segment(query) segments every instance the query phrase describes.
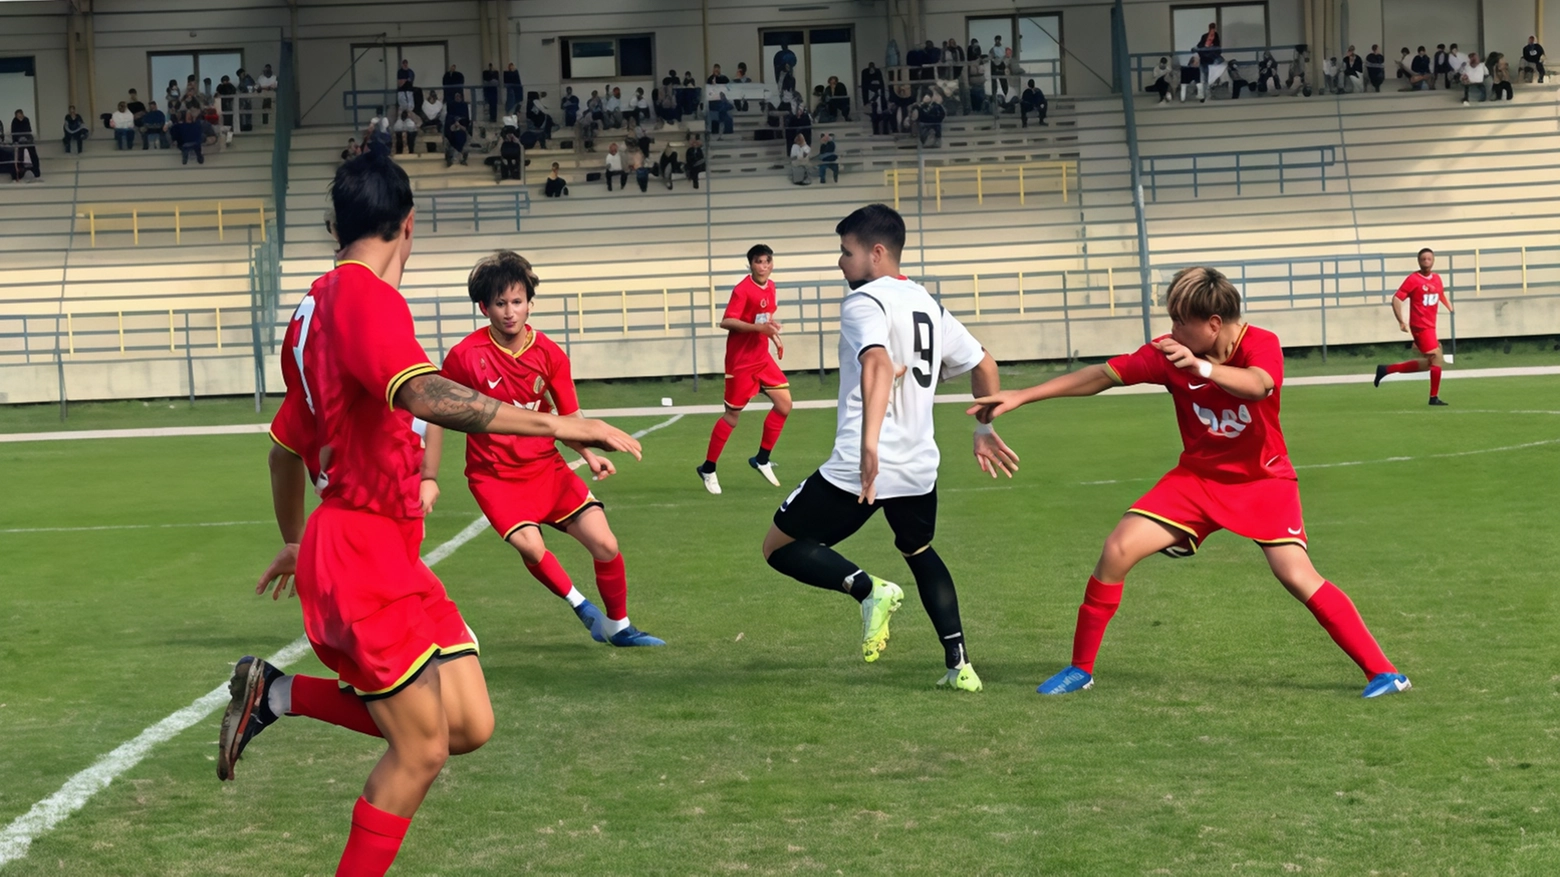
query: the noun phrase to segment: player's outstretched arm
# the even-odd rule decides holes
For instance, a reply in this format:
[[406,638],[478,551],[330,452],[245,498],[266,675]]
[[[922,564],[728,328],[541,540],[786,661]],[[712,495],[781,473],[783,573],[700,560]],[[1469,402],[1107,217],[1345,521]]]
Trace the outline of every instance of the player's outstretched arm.
[[[1173,367],[1185,370],[1196,370],[1231,395],[1248,400],[1261,400],[1271,394],[1275,386],[1274,378],[1264,369],[1257,367],[1234,367],[1212,363],[1197,357],[1192,351],[1171,338],[1163,338],[1151,343],[1163,353]],[[1209,370],[1202,372],[1204,366]]]
[[397,391],[394,398],[395,405],[430,423],[465,432],[549,437],[564,441],[575,441],[592,448],[630,453],[638,459],[642,455],[639,442],[620,430],[601,421],[578,418],[562,418],[508,405],[432,372],[408,379]]
[[[978,424],[973,435],[973,454],[980,468],[996,479],[999,471],[1011,478],[1018,468],[1019,458],[1005,443],[988,422]],[[1000,391],[1000,376],[994,358],[986,351],[981,361],[971,372],[971,394],[978,398],[988,397]]]
[[306,465],[302,459],[273,441],[268,457],[274,513],[284,544],[257,582],[256,593],[262,595],[275,584],[273,599],[279,599],[295,573],[299,547],[306,519],[305,506],[305,494],[308,477]]
[[[587,468],[592,474],[594,480],[599,481],[615,474],[615,467],[608,458],[596,456],[589,448],[579,442],[565,441],[564,445],[580,454]],[[582,411],[577,410],[571,414],[563,416],[580,419],[584,419]]]
[[437,479],[441,461],[444,436],[444,428],[431,423],[425,426],[424,443],[425,452],[421,472],[421,481],[419,491],[419,499],[422,511],[425,516],[431,513],[440,496],[440,489]]
[[1028,388],[996,392],[978,396],[967,412],[983,423],[991,423],[994,418],[1025,405],[1051,398],[1075,396],[1093,396],[1116,385],[1118,381],[1105,365],[1093,365]]

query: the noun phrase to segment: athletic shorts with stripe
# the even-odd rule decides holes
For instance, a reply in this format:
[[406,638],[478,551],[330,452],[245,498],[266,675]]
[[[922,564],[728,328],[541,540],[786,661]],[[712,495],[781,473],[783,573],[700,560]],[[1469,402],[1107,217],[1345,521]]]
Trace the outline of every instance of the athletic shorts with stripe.
[[1267,478],[1254,481],[1227,483],[1204,478],[1178,466],[1167,474],[1152,488],[1129,508],[1129,512],[1157,521],[1183,533],[1185,538],[1163,553],[1173,556],[1188,556],[1196,552],[1203,541],[1214,532],[1225,529],[1263,545],[1294,544],[1307,547],[1307,540],[1297,482],[1289,479]]
[[766,364],[753,368],[745,368],[725,375],[724,401],[727,406],[736,409],[742,409],[756,396],[761,392],[773,389],[789,389],[788,379],[778,364],[770,358]]
[[468,473],[468,483],[477,504],[501,538],[506,540],[522,527],[547,525],[563,531],[586,510],[603,505],[591,492],[585,481],[575,473],[561,455],[555,454],[550,457],[534,461],[522,468],[499,476]]
[[1432,328],[1414,328],[1411,333],[1416,347],[1419,352],[1426,355],[1430,354],[1440,347],[1436,330]]
[[431,660],[478,652],[478,643],[442,584],[418,556],[424,532],[422,519],[399,519],[325,504],[310,515],[299,551],[297,585],[307,637],[320,661],[337,674],[342,684],[366,699],[389,697],[411,682]]

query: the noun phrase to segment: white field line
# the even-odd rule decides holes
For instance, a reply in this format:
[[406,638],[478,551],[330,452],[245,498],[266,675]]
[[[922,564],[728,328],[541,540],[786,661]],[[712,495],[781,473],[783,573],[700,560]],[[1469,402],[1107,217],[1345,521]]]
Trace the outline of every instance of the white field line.
[[128,530],[188,528],[221,527],[272,524],[272,521],[258,521],[198,522],[186,523],[103,525],[95,526],[20,528],[0,529],[0,534],[15,534]]
[[[225,683],[146,729],[135,738],[123,744],[65,782],[61,788],[35,805],[0,831],[0,867],[25,857],[33,840],[54,827],[86,804],[95,794],[108,786],[115,778],[136,765],[155,747],[205,719],[231,699]],[[487,518],[480,517],[449,540],[426,554],[422,560],[431,568],[488,528]],[[265,660],[283,669],[310,651],[306,637],[300,637]],[[633,434],[636,439],[670,425],[682,418],[680,414]],[[571,469],[582,465],[583,458],[571,463]]]
[[[255,434],[268,432],[269,424],[240,424],[240,425],[42,432],[0,434],[0,443],[91,439],[100,438],[172,437],[232,434]],[[724,406],[717,404],[656,407],[640,407],[585,410],[584,415],[595,418],[706,414],[723,414]],[[1457,371],[1447,370],[1442,377],[1449,379],[1555,375],[1560,374],[1560,366],[1476,369]],[[1298,377],[1285,380],[1285,386],[1339,385],[1369,383],[1375,378],[1372,374]],[[1164,391],[1156,384],[1108,389],[1103,395],[1150,394]],[[795,401],[792,406],[800,410],[837,408],[837,401],[831,399]],[[947,404],[966,404],[973,400],[969,394],[943,394],[935,397],[935,402]],[[1386,381],[1427,379],[1425,372],[1412,375],[1390,375]],[[747,410],[762,411],[770,407],[767,398],[751,403]]]

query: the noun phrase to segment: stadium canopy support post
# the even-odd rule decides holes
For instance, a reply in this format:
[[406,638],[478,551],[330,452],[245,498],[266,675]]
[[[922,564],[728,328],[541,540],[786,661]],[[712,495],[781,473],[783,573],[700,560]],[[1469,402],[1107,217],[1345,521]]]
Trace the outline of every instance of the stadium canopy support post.
[[193,358],[190,340],[189,312],[184,313],[184,327],[187,373],[189,392],[189,404],[192,409],[195,405],[195,378],[193,368]]

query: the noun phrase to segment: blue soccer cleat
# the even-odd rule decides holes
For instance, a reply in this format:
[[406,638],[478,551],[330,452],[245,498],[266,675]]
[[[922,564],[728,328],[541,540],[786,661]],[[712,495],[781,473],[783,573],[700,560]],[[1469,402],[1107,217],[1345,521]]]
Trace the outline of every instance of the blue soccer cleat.
[[1037,687],[1037,693],[1045,695],[1056,695],[1070,693],[1092,687],[1093,683],[1092,675],[1074,666],[1070,666],[1051,677]]
[[600,610],[587,599],[578,606],[572,608],[577,617],[597,641],[606,642],[605,638],[597,635],[599,625],[604,618]]
[[[621,631],[606,638],[606,642],[615,647],[645,647],[664,646],[666,642],[630,625]],[[600,632],[600,627],[598,626],[593,633]]]
[[1362,694],[1362,698],[1371,698],[1404,692],[1412,688],[1412,684],[1405,674],[1398,673],[1380,673],[1371,678],[1367,684]]

